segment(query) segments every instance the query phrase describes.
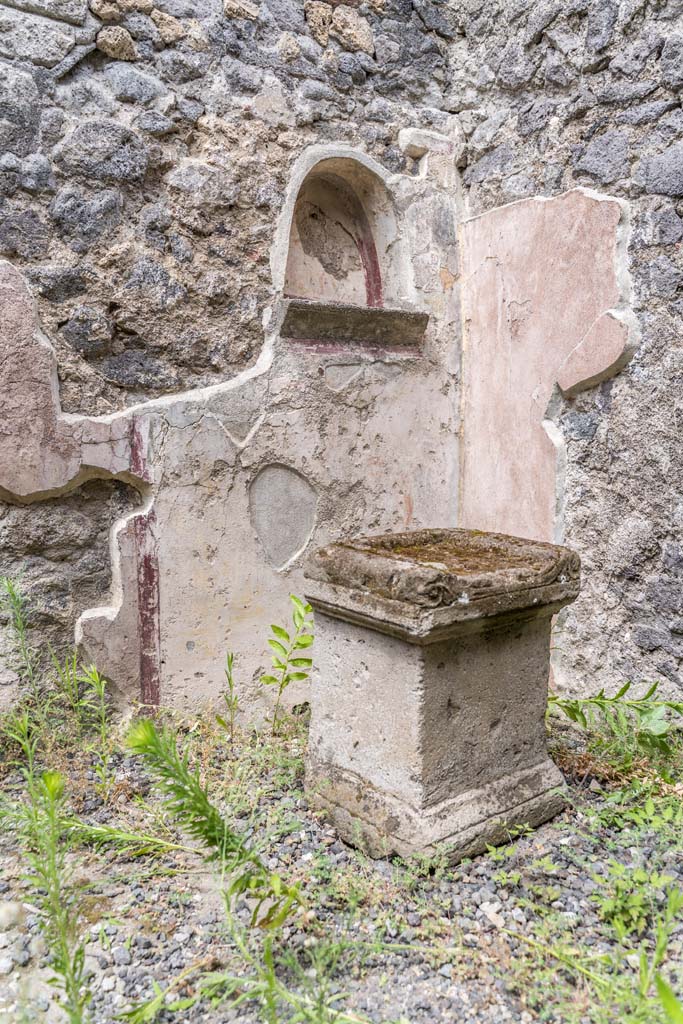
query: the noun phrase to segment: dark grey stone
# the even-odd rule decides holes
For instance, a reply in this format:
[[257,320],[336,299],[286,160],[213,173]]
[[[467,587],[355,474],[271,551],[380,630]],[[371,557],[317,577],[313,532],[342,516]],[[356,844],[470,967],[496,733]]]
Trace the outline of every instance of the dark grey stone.
[[660,65],[662,82],[671,88],[677,90],[683,85],[683,37],[679,34],[672,34],[667,36],[660,58]]
[[339,71],[350,76],[354,84],[359,85],[364,83],[367,76],[365,71],[355,55],[348,53],[340,53],[338,63]]
[[10,151],[19,156],[25,156],[34,151],[37,145],[40,116],[40,100],[38,90],[32,76],[26,72],[8,65],[0,64],[0,152]]
[[222,8],[222,4],[221,0],[202,0],[200,7],[196,0],[156,0],[155,7],[165,13],[178,18],[193,17],[197,17],[200,9],[202,14],[205,16],[218,13]]
[[165,249],[166,243],[165,233],[172,223],[172,217],[167,207],[161,202],[143,207],[139,216],[139,224],[143,231],[145,240],[149,244],[162,251]]
[[[127,15],[123,21],[123,25],[126,29],[137,42],[148,43],[153,47],[162,48],[164,44],[158,29],[153,20],[148,15],[137,12],[132,14]],[[138,46],[138,53],[140,56],[140,47]]]
[[[6,197],[10,197],[15,194],[18,188],[19,171],[20,163],[14,154],[4,154],[0,159],[0,196]],[[0,199],[0,209],[2,209],[3,204]]]
[[323,47],[309,36],[303,35],[297,35],[296,40],[299,47],[304,58],[314,64],[319,62],[324,52]]
[[60,334],[73,348],[82,353],[87,357],[102,356],[110,352],[113,333],[113,327],[111,321],[97,309],[86,305],[78,306],[73,310],[70,318],[60,329]]
[[50,209],[51,216],[57,225],[61,235],[70,241],[74,250],[83,253],[106,233],[111,233],[120,223],[123,206],[122,194],[116,189],[103,190],[90,197],[74,186],[67,186],[56,195]]
[[648,651],[653,651],[661,648],[666,650],[671,648],[671,639],[669,633],[664,627],[658,626],[639,625],[634,628],[633,635],[634,644],[643,650]]
[[66,116],[63,111],[56,107],[49,107],[43,111],[40,120],[40,134],[43,145],[48,146],[54,146],[63,135],[66,120]]
[[38,294],[54,302],[61,302],[74,297],[83,293],[87,286],[87,275],[84,267],[63,267],[46,265],[39,267],[27,269],[27,276]]
[[105,358],[99,365],[106,378],[119,386],[130,388],[153,388],[158,391],[173,388],[176,384],[177,378],[175,372],[170,369],[167,364],[143,350],[137,349],[128,349],[122,353]]
[[482,182],[490,178],[500,178],[506,173],[510,173],[513,160],[513,152],[510,143],[505,142],[486,154],[478,161],[465,171],[464,177],[466,184]]
[[544,77],[546,84],[557,86],[563,88],[569,86],[576,77],[576,73],[562,57],[554,51],[547,51],[544,67]]
[[167,91],[165,86],[158,78],[144,73],[126,62],[121,61],[109,64],[105,69],[104,75],[108,85],[115,97],[124,102],[147,104]]
[[441,0],[413,0],[413,6],[427,29],[435,32],[446,39],[455,39],[457,32],[457,28],[450,5]]
[[163,47],[163,43],[156,45],[145,39],[136,40],[136,49],[138,56],[138,61],[152,63],[155,59],[157,50]]
[[143,131],[155,137],[163,137],[177,130],[177,125],[174,121],[162,114],[156,111],[145,111],[136,119],[135,124],[136,129]]
[[337,98],[335,91],[326,84],[316,81],[307,81],[302,84],[301,93],[303,99],[321,102],[334,102]]
[[55,182],[52,172],[51,164],[44,155],[37,153],[28,155],[22,162],[18,178],[19,187],[31,193],[37,193],[54,190]]
[[628,175],[630,168],[628,135],[624,132],[617,130],[610,130],[601,135],[594,138],[575,156],[573,163],[576,170],[596,179],[602,183],[606,184]]
[[515,91],[530,83],[536,72],[536,66],[528,57],[518,42],[514,38],[506,44],[496,71],[496,79],[502,87],[510,90]]
[[667,256],[661,255],[648,265],[649,288],[651,293],[666,298],[673,298],[683,282],[683,272],[679,270]]
[[595,95],[598,102],[606,104],[626,104],[643,99],[656,90],[658,82],[648,81],[631,83],[627,82],[622,82],[618,81],[609,81],[601,87],[596,89]]
[[171,252],[176,261],[182,264],[192,262],[194,255],[192,248],[186,239],[179,235],[171,235],[169,240],[171,248]]
[[665,567],[680,573],[683,568],[683,548],[680,543],[668,541],[664,544],[662,551],[662,562]]
[[654,612],[677,616],[683,614],[683,589],[679,580],[670,578],[666,576],[661,576],[651,581],[646,588],[645,597],[646,603]]
[[653,238],[653,244],[669,245],[677,243],[683,239],[683,221],[671,206],[662,210],[658,210],[653,213],[651,219]]
[[544,2],[535,4],[529,15],[526,29],[523,36],[525,45],[536,44],[540,42],[545,29],[549,27],[563,9],[563,4],[557,0],[552,0],[549,2]]
[[573,411],[563,419],[562,423],[564,431],[569,438],[576,440],[590,440],[595,436],[598,426],[598,418],[593,414]]
[[646,32],[640,36],[630,45],[619,49],[609,63],[609,70],[631,78],[639,75],[644,69],[649,58],[660,49],[662,43],[661,36],[656,31]]
[[97,120],[84,123],[71,132],[55,149],[55,158],[68,172],[98,181],[129,182],[138,181],[144,177],[148,162],[148,151],[142,139],[133,131],[112,120]]
[[671,146],[662,153],[656,156],[644,158],[641,163],[641,172],[640,176],[646,190],[651,193],[667,195],[676,197],[683,196],[683,142]]
[[0,221],[0,253],[6,256],[28,259],[35,259],[44,255],[49,246],[50,234],[48,227],[35,210],[26,210],[11,214]]
[[146,302],[150,308],[159,311],[173,306],[186,298],[187,293],[185,287],[172,278],[163,266],[151,258],[144,257],[136,262],[124,286],[128,290],[135,290],[144,293]]
[[295,0],[263,0],[262,9],[267,9],[275,23],[281,28],[291,31],[304,33],[307,29],[303,8],[303,4],[295,2]]
[[648,123],[658,120],[662,115],[675,108],[677,105],[676,101],[666,100],[660,100],[640,105],[626,110],[617,115],[616,122],[622,124],[638,125]]
[[204,112],[205,108],[203,104],[196,100],[183,98],[179,98],[177,102],[176,109],[177,113],[181,118],[194,124]]
[[652,143],[656,145],[658,143],[669,144],[683,136],[683,111],[679,106],[664,115],[657,123],[653,131],[651,139]]
[[518,130],[521,136],[525,137],[534,133],[544,128],[557,107],[557,101],[545,98],[541,98],[526,107],[520,112],[517,124]]
[[162,80],[180,84],[189,82],[200,78],[207,66],[208,58],[204,55],[168,49],[163,51],[157,59],[157,69]]
[[617,4],[604,0],[599,3],[589,4],[586,34],[586,45],[588,49],[599,51],[605,48],[612,40],[618,16],[618,9]]
[[263,80],[263,73],[257,68],[252,67],[240,61],[228,57],[221,60],[221,70],[229,87],[237,93],[255,93],[260,90]]

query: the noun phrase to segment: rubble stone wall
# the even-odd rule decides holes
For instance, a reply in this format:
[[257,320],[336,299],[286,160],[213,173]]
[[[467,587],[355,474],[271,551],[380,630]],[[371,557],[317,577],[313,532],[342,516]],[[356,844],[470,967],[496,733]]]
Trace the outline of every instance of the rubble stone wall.
[[[359,146],[391,172],[417,173],[417,163],[398,146],[398,130],[413,125],[450,133],[455,115],[464,129],[463,214],[474,215],[530,195],[554,196],[580,184],[628,201],[632,221],[627,262],[642,339],[635,357],[618,376],[572,399],[558,398],[554,415],[567,444],[565,540],[580,551],[584,564],[584,593],[568,613],[559,638],[564,678],[585,689],[628,680],[664,678],[678,684],[683,654],[683,514],[681,441],[683,234],[683,4],[678,0],[569,0],[558,2],[455,0],[372,0],[368,3],[272,0],[0,0],[0,254],[29,275],[42,321],[57,351],[62,406],[66,412],[100,416],[152,398],[224,381],[255,361],[263,342],[262,314],[274,294],[269,257],[291,167],[304,148],[320,141]],[[63,629],[110,586],[110,568],[84,567],[84,530],[68,529],[74,515],[99,537],[87,559],[103,553],[107,529],[133,501],[123,484],[90,482],[63,499],[0,511],[4,573],[23,567],[39,609],[40,629]]]

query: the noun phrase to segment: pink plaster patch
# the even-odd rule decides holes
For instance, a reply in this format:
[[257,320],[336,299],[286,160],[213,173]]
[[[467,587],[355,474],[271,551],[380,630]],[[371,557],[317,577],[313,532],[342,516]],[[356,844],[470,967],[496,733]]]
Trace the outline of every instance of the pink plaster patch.
[[628,330],[610,311],[624,303],[616,268],[618,227],[623,210],[616,200],[600,199],[579,189],[552,200],[530,199],[502,207],[463,223],[463,309],[465,323],[463,365],[463,441],[460,522],[465,527],[504,532],[541,540],[556,540],[561,530],[562,474],[557,428],[546,420],[548,405],[557,383],[570,396],[616,372],[630,357]]
[[564,394],[569,397],[614,375],[628,360],[630,353],[628,345],[628,326],[610,313],[605,313],[593,324],[577,347],[571,352],[558,371],[557,382]]

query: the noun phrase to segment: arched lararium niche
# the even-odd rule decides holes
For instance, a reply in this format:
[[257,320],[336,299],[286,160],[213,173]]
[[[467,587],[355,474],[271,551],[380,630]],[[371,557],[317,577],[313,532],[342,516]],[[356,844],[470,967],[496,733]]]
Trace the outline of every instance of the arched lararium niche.
[[390,192],[382,179],[363,163],[350,157],[333,157],[318,161],[305,177],[299,189],[292,212],[283,293],[288,305],[282,335],[297,340],[332,342],[355,342],[386,345],[416,345],[421,341],[428,317],[411,307],[411,271]]

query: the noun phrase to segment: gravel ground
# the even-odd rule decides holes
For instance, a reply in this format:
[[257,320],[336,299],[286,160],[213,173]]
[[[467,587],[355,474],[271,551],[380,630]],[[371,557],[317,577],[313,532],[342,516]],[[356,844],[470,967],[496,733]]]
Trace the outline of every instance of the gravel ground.
[[[569,807],[555,822],[512,839],[509,846],[451,869],[436,864],[372,862],[340,842],[325,821],[308,811],[301,783],[301,739],[281,742],[274,753],[255,739],[234,762],[221,743],[203,744],[203,774],[219,803],[227,799],[237,822],[260,835],[268,828],[267,865],[287,879],[300,879],[312,913],[298,926],[284,927],[280,948],[300,962],[298,970],[285,965],[281,969],[298,991],[326,983],[330,994],[344,994],[338,1006],[374,1022],[486,1024],[546,1020],[594,1020],[587,1012],[595,996],[558,960],[531,943],[551,944],[587,955],[619,954],[623,971],[636,986],[638,945],[651,939],[651,930],[620,945],[613,927],[602,919],[595,895],[605,891],[611,863],[662,871],[683,886],[682,825],[676,833],[608,820],[609,787],[587,773],[582,778],[569,774]],[[234,945],[226,928],[219,882],[198,855],[181,851],[158,857],[132,858],[80,848],[71,855],[77,879],[83,883],[83,927],[89,936],[86,951],[94,1023],[113,1022],[119,1014],[194,964],[216,969],[235,962]],[[0,837],[0,1022],[65,1020],[48,983],[50,971],[38,915],[14,838]],[[173,838],[139,762],[116,754],[116,784],[108,805],[96,793],[94,774],[85,755],[70,759],[72,806],[85,820],[142,829]],[[159,1020],[190,1022],[258,1022],[264,1018],[252,1002],[233,1008],[202,1003],[175,1013],[164,1011]],[[683,918],[670,939],[667,970],[683,964]],[[21,778],[15,770],[4,778],[4,793],[21,793]],[[196,974],[174,995],[191,994]],[[246,923],[250,910],[242,904],[237,917]]]

